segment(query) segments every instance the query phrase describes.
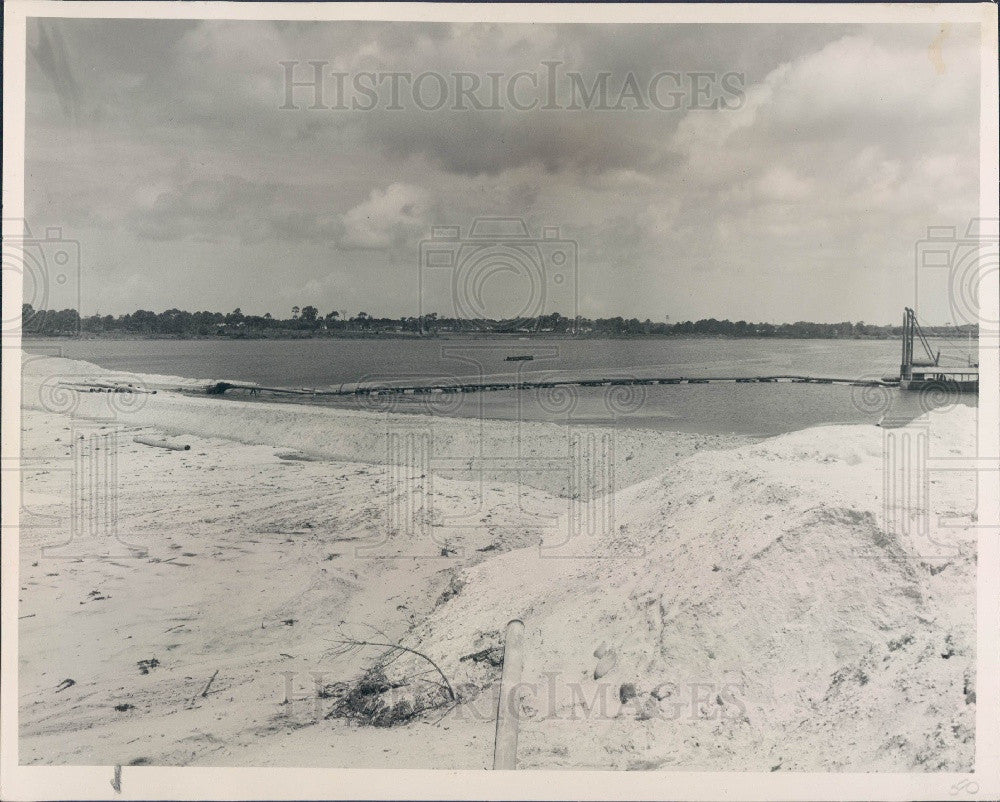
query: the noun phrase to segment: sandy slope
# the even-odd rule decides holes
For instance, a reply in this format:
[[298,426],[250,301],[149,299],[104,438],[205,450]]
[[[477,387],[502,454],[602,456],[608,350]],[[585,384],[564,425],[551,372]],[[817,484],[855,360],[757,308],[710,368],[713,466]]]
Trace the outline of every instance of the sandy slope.
[[[471,639],[505,617],[521,617],[527,622],[525,680],[529,683],[521,753],[524,766],[695,767],[717,769],[967,770],[972,766],[974,718],[974,542],[972,529],[944,529],[934,520],[931,541],[882,528],[882,430],[848,425],[798,432],[724,454],[706,453],[687,459],[662,476],[621,492],[616,530],[591,540],[595,560],[540,560],[537,549],[519,549],[465,571],[463,592],[416,627],[413,640],[461,680],[470,669],[453,658]],[[962,407],[931,423],[931,452],[972,448],[974,410]],[[969,523],[974,504],[971,483],[943,473],[933,486],[932,509]],[[603,643],[618,656],[615,668],[595,682],[596,652]],[[622,706],[619,693],[623,683],[634,683],[640,695]],[[658,703],[647,695],[663,683],[670,694]]]
[[[566,452],[566,431],[543,424],[524,425],[518,437],[510,423],[406,419],[398,426],[428,428],[436,453],[467,458],[433,465],[414,455],[386,465],[386,419],[378,415],[260,403],[228,402],[164,392],[109,407],[109,396],[69,397],[52,389],[52,376],[102,372],[83,363],[44,359],[26,365],[24,439],[26,514],[21,543],[20,762],[43,763],[488,767],[499,670],[488,660],[461,659],[496,646],[505,621],[518,615],[527,624],[520,758],[523,767],[906,770],[969,769],[974,754],[974,530],[941,523],[967,524],[975,503],[968,477],[952,472],[932,476],[930,539],[885,525],[882,484],[883,429],[857,426],[823,427],[756,443],[700,436],[618,432],[613,499],[572,506],[565,497],[581,489],[552,454]],[[338,657],[337,633],[368,631],[366,624],[432,656],[462,693],[462,705],[388,730],[323,718],[330,704],[315,693],[327,683],[356,678],[380,650]],[[118,534],[146,556],[58,556],[41,547],[65,539],[71,438],[118,429]],[[932,453],[971,453],[976,411],[961,407],[912,425],[929,428]],[[521,475],[482,469],[475,454],[518,456],[546,463]],[[132,443],[134,434],[159,431],[191,445],[191,451],[166,451]],[[389,668],[399,678],[427,671],[426,662],[404,657]],[[598,650],[608,671],[594,680]]]

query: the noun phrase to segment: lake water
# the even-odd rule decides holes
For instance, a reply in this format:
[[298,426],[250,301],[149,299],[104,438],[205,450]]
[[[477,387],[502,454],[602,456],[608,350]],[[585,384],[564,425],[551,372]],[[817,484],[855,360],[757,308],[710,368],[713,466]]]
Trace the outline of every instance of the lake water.
[[[687,338],[599,340],[593,339],[432,339],[182,340],[27,340],[25,350],[88,361],[110,369],[138,373],[175,375],[208,380],[241,380],[272,386],[325,389],[361,381],[413,383],[504,378],[531,380],[572,376],[608,377],[737,376],[788,374],[852,378],[876,378],[899,371],[900,345],[896,340],[768,340]],[[827,423],[874,423],[884,415],[909,417],[920,412],[917,395],[879,388],[801,384],[716,384],[700,385],[575,388],[326,401],[330,405],[468,417],[556,421],[710,433],[771,434]],[[506,362],[507,355],[532,354],[533,361]],[[963,403],[975,403],[975,396],[958,399]]]

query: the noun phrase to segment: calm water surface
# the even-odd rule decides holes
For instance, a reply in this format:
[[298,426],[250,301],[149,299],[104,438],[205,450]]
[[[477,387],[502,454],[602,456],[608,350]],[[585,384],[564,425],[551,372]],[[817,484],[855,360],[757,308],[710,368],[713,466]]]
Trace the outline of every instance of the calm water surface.
[[[455,339],[411,340],[102,340],[34,340],[26,344],[26,350],[88,361],[110,369],[212,380],[224,379],[250,381],[270,386],[329,388],[360,381],[413,383],[490,378],[544,379],[570,375],[598,377],[745,376],[784,374],[873,379],[898,371],[900,344],[894,340],[742,340],[691,338],[632,340],[501,339]],[[916,395],[889,390],[802,384],[721,384],[603,388],[556,388],[536,391],[480,393],[325,402],[333,405],[431,413],[450,416],[554,421],[711,433],[773,434],[825,423],[874,422],[883,417],[919,413]],[[533,354],[531,362],[506,362],[507,355]]]

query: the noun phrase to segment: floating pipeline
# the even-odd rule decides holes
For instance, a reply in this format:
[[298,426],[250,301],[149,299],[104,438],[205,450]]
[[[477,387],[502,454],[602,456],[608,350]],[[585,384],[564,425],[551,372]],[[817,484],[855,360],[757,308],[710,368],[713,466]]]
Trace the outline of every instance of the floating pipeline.
[[573,386],[588,387],[673,385],[725,383],[806,383],[830,385],[834,384],[861,387],[899,387],[899,379],[886,377],[879,379],[855,379],[839,377],[818,377],[795,375],[776,375],[751,377],[740,376],[691,378],[687,377],[578,379],[524,381],[518,382],[485,382],[461,384],[423,385],[390,385],[382,386],[360,385],[342,386],[338,389],[321,390],[304,388],[266,387],[251,383],[217,382],[205,386],[205,393],[219,396],[230,390],[248,391],[253,395],[261,393],[304,395],[321,397],[372,396],[441,393],[461,393],[520,390],[548,389]]

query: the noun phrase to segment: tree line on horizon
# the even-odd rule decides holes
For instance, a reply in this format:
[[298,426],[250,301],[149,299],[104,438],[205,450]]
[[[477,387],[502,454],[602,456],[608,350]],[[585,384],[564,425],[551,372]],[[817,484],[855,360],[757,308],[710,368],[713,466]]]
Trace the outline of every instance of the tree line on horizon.
[[[803,321],[776,324],[711,318],[673,323],[618,317],[592,319],[584,317],[569,318],[557,313],[524,319],[504,320],[473,320],[442,317],[436,314],[395,318],[375,317],[363,311],[348,319],[336,310],[322,315],[315,306],[294,307],[289,318],[280,318],[270,315],[246,315],[238,308],[228,313],[206,311],[190,312],[174,308],[158,313],[142,309],[129,314],[80,316],[77,310],[35,310],[30,303],[22,306],[22,330],[25,334],[55,336],[80,334],[192,337],[324,336],[370,334],[434,335],[455,333],[534,334],[574,334],[584,336],[668,336],[699,335],[733,337],[776,337],[838,339],[886,338],[902,336],[902,326],[868,324],[864,322],[819,323]],[[947,336],[977,334],[977,325],[924,327],[927,333]]]

